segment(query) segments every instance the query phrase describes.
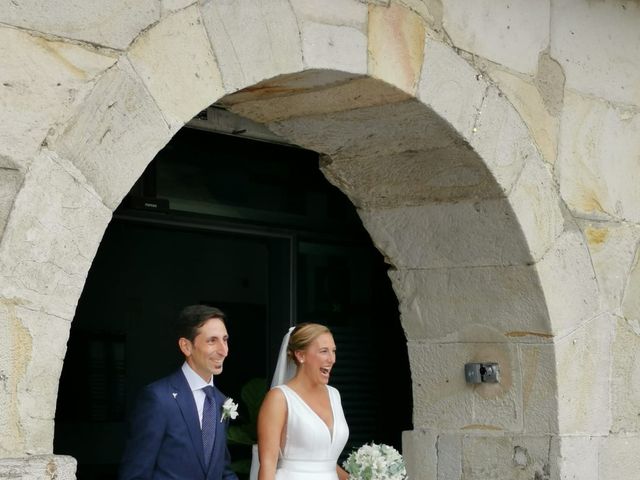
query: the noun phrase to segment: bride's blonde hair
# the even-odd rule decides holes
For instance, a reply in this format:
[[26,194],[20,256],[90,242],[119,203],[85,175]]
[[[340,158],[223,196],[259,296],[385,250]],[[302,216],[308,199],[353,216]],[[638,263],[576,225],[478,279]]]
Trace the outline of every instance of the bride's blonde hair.
[[300,365],[295,355],[295,351],[304,351],[316,338],[325,333],[331,334],[329,328],[321,324],[305,322],[297,325],[291,333],[287,349],[287,356],[291,359],[298,365]]

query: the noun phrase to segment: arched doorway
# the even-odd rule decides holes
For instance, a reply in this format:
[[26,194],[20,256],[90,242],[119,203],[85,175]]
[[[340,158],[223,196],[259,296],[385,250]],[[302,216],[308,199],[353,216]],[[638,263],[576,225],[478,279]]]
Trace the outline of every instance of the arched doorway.
[[[140,387],[176,369],[181,364],[171,326],[182,305],[205,302],[222,308],[229,316],[228,328],[231,336],[231,354],[217,384],[226,394],[238,399],[248,394],[243,388],[259,379],[267,386],[282,336],[290,324],[313,320],[331,327],[340,352],[331,383],[340,390],[351,433],[345,453],[369,440],[401,447],[401,433],[411,429],[411,381],[404,333],[400,326],[398,305],[381,255],[373,246],[350,201],[326,181],[318,169],[319,155],[296,147],[184,127],[157,156],[116,211],[94,260],[73,324],[58,398],[54,452],[77,458],[79,480],[115,478],[125,438],[125,421]],[[248,473],[250,446],[238,443],[247,431],[256,439],[248,404],[242,404],[238,435],[232,434],[230,445],[234,465],[242,479]],[[386,409],[386,397],[378,392],[381,386],[395,392],[394,410]],[[194,124],[208,125],[200,119]]]

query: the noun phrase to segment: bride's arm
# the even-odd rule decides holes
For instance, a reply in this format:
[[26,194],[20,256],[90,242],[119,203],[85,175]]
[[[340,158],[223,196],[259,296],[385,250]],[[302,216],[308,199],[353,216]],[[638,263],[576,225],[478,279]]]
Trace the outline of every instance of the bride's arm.
[[274,480],[275,474],[279,453],[282,435],[286,420],[287,409],[286,400],[283,393],[279,389],[275,388],[268,392],[262,404],[259,412],[257,426],[258,446],[260,466],[258,476],[258,480]]
[[349,475],[343,468],[338,465],[336,468],[337,473],[339,480],[348,480],[349,476]]

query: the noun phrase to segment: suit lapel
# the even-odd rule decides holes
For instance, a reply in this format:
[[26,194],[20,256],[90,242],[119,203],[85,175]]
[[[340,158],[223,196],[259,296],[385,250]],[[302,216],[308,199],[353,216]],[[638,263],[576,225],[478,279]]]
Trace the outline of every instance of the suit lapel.
[[203,450],[202,436],[198,414],[193,394],[183,373],[179,369],[171,378],[171,383],[174,388],[175,398],[187,427],[193,447],[201,466],[202,470],[206,473],[205,468]]

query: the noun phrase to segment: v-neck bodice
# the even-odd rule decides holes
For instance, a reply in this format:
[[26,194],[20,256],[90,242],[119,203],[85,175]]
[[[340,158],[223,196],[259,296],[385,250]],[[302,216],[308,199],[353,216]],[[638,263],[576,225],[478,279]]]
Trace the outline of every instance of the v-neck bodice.
[[336,469],[338,458],[344,447],[348,438],[348,427],[344,416],[338,391],[331,386],[327,386],[333,418],[333,432],[321,417],[293,390],[285,385],[275,386],[282,391],[287,401],[287,424],[284,444],[281,450],[276,480],[287,480],[291,479],[300,480],[337,480]]

